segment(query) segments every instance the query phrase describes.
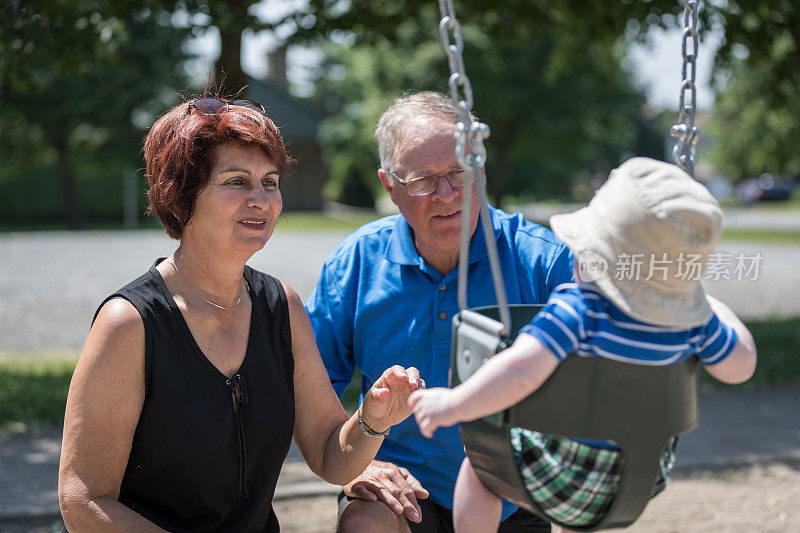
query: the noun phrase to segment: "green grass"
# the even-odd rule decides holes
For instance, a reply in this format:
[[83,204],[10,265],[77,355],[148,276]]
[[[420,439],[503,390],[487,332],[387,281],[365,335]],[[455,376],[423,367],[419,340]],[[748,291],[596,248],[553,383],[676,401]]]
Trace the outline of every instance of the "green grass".
[[800,245],[800,231],[782,230],[741,229],[735,228],[725,229],[723,233],[722,240],[748,241],[753,242]]
[[25,429],[30,426],[54,426],[63,423],[64,412],[69,384],[76,362],[75,356],[45,353],[25,356],[18,354],[0,354],[0,428]]
[[[778,201],[758,202],[744,206],[744,207],[757,210],[778,211],[800,211],[800,189],[794,191],[794,194],[788,200],[782,201]],[[736,204],[735,207],[743,207],[740,204]]]
[[[755,374],[748,384],[754,385],[776,385],[800,382],[800,316],[790,318],[776,318],[753,321],[746,321],[747,325],[754,337],[758,351],[758,362]],[[709,382],[711,377],[705,376]]]
[[[24,430],[28,428],[60,425],[63,421],[68,386],[77,359],[71,354],[38,353],[34,354],[0,354],[0,429]],[[800,317],[757,320],[746,323],[756,339],[759,352],[759,360],[755,375],[746,387],[800,383]],[[353,412],[357,405],[360,388],[360,375],[357,371],[341,400],[348,412]],[[703,372],[700,377],[703,389],[732,387],[721,384]]]
[[313,231],[338,230],[353,231],[362,225],[382,217],[378,213],[371,211],[345,211],[338,213],[291,211],[282,214],[279,218],[276,226],[277,231],[285,230],[296,231]]

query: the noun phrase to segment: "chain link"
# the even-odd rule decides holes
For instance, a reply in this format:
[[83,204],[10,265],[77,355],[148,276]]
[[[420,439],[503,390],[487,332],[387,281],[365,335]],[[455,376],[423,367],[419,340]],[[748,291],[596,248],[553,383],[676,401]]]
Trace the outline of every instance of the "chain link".
[[[673,150],[673,159],[676,165],[683,169],[693,176],[695,164],[697,159],[697,149],[700,132],[695,126],[696,96],[696,61],[699,49],[698,24],[698,18],[701,0],[682,0],[684,8],[682,42],[682,82],[680,91],[679,110],[679,122],[671,127],[670,135],[677,140]],[[686,102],[687,91],[689,95],[689,103]]]
[[[456,17],[454,4],[454,0],[439,0],[439,5],[441,16],[439,27],[443,47],[447,55],[451,74],[448,81],[448,85],[451,98],[459,110],[459,123],[456,129],[456,155],[460,164],[474,177],[480,175],[481,169],[486,164],[486,153],[483,140],[489,137],[490,132],[489,127],[485,124],[473,119],[471,113],[473,106],[473,93],[471,84],[466,72],[463,57],[464,45],[460,25]],[[470,151],[466,150],[469,144]]]
[[[464,46],[461,28],[455,13],[454,0],[438,0],[441,17],[439,27],[443,47],[447,55],[451,74],[448,81],[450,96],[459,113],[459,120],[455,129],[456,146],[455,151],[459,163],[465,170],[469,183],[475,181],[480,198],[480,216],[483,226],[503,328],[501,333],[504,337],[510,333],[510,316],[495,241],[489,237],[493,231],[487,204],[487,195],[483,181],[478,179],[486,162],[486,153],[483,141],[490,136],[489,126],[472,118],[473,96],[471,84],[467,76],[463,58]],[[697,28],[700,0],[682,0],[684,8],[682,43],[682,79],[679,107],[679,123],[671,127],[670,134],[677,140],[672,154],[675,164],[693,176],[699,138],[699,131],[695,126],[696,96],[696,62],[699,46],[699,41]],[[463,208],[461,235],[459,262],[461,267],[468,265],[469,223],[472,186],[463,188]],[[467,308],[467,268],[459,268],[458,285],[458,301],[460,310]],[[686,101],[687,90],[690,96],[688,105]]]
[[[451,74],[448,81],[450,96],[458,110],[459,120],[455,128],[456,147],[455,154],[459,163],[465,170],[468,184],[474,182],[479,196],[480,218],[483,228],[502,325],[501,336],[508,336],[511,331],[511,320],[498,255],[496,241],[489,237],[495,234],[488,208],[488,201],[485,186],[482,179],[482,169],[486,162],[486,153],[483,141],[489,137],[490,131],[486,124],[474,119],[471,113],[473,105],[473,94],[471,85],[466,73],[463,57],[464,47],[460,25],[455,14],[454,0],[438,0],[441,17],[439,27],[443,47],[447,55]],[[459,309],[467,309],[467,279],[470,233],[472,187],[464,186],[462,194],[462,217],[459,258],[458,293]]]

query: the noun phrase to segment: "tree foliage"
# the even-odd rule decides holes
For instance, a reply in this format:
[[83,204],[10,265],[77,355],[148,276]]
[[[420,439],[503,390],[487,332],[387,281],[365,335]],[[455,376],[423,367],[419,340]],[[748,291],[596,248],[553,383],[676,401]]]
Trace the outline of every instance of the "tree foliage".
[[[534,137],[519,133],[518,128],[531,128],[530,121],[518,120],[516,124],[500,121],[499,129],[494,122],[499,111],[489,108],[492,99],[500,99],[496,91],[508,96],[509,109],[521,110],[513,94],[518,83],[531,84],[530,99],[541,104],[537,109],[519,114],[537,124],[548,123],[547,135],[537,134],[537,143],[527,145],[527,165],[535,175],[560,175],[570,166],[553,154],[571,143],[579,159],[582,155],[580,139],[603,145],[603,134],[588,135],[592,127],[576,133],[569,125],[572,108],[559,108],[559,94],[550,95],[540,89],[556,86],[575,97],[571,102],[578,107],[583,100],[591,105],[579,112],[586,114],[586,124],[598,123],[591,116],[603,99],[577,99],[581,81],[589,83],[589,77],[572,79],[580,65],[597,60],[597,50],[611,50],[622,38],[644,41],[650,29],[682,26],[682,2],[675,0],[627,0],[608,2],[587,2],[583,0],[549,0],[511,1],[455,0],[459,20],[489,40],[495,54],[471,51],[467,66],[470,77],[480,78],[482,65],[505,65],[509,68],[494,78],[495,86],[488,80],[475,82],[478,110],[494,126],[492,143],[502,143],[513,134],[528,141]],[[717,147],[711,157],[732,178],[765,171],[798,172],[800,153],[795,142],[800,124],[798,105],[800,90],[800,4],[795,0],[713,0],[703,2],[700,18],[701,39],[711,26],[724,28],[725,38],[715,57],[714,80],[720,96],[714,130]],[[334,36],[349,32],[360,46],[407,48],[406,26],[433,27],[439,16],[436,3],[431,0],[311,0],[306,7],[291,16],[298,30],[293,38],[301,41],[315,38],[320,34]],[[522,71],[516,61],[537,48],[535,64],[540,76],[514,77]],[[623,85],[606,86],[607,78],[597,85],[600,91]],[[536,43],[526,52],[514,54],[526,43]],[[597,128],[613,136],[621,128]],[[526,159],[517,148],[518,162]],[[417,88],[422,84],[412,84],[400,87]]]
[[[83,218],[80,206],[92,203],[94,212],[117,213],[106,200],[118,193],[121,169],[140,168],[139,144],[145,127],[166,104],[187,81],[180,69],[184,39],[218,28],[223,48],[216,65],[218,83],[224,72],[228,91],[236,91],[246,83],[241,67],[241,32],[281,29],[289,43],[323,43],[329,59],[315,94],[333,114],[323,127],[336,194],[362,193],[364,181],[377,188],[374,172],[377,162],[371,134],[379,113],[401,92],[426,88],[444,89],[447,71],[436,30],[439,9],[433,0],[310,0],[283,19],[268,24],[253,15],[254,0],[5,0],[0,30],[0,191],[19,216],[63,211],[76,226]],[[494,196],[510,190],[549,194],[563,193],[577,168],[601,171],[636,140],[640,146],[648,121],[635,116],[641,98],[620,66],[622,40],[645,39],[650,28],[680,26],[682,6],[679,0],[619,0],[598,3],[581,0],[455,0],[467,39],[467,68],[476,93],[476,112],[493,127],[488,156]],[[795,173],[800,165],[796,148],[800,62],[800,6],[796,0],[710,0],[703,2],[701,34],[713,25],[725,27],[725,40],[714,59],[718,96],[716,163],[734,177],[767,170]],[[55,205],[53,190],[60,190],[64,208]],[[352,201],[370,203],[367,196]]]
[[[71,227],[79,227],[86,221],[84,206],[91,202],[95,213],[120,213],[122,169],[134,170],[141,167],[140,147],[144,128],[174,95],[167,88],[183,84],[178,66],[184,55],[180,47],[186,33],[172,26],[170,14],[147,9],[126,9],[108,0],[42,0],[35,2],[15,2],[9,14],[0,18],[0,147],[5,163],[0,170],[0,184],[9,196],[19,196],[19,202],[11,202],[8,210],[21,217],[55,216],[61,210]],[[115,195],[119,200],[110,202]]]
[[776,88],[769,86],[773,71],[769,63],[757,68],[741,66],[742,71],[733,76],[726,90],[717,97],[710,132],[716,141],[709,155],[716,168],[734,180],[739,180],[766,172],[800,175],[800,148],[798,144],[800,137],[800,77],[782,82],[775,97],[781,99],[779,104],[767,95]]
[[[583,0],[504,0],[488,3],[483,0],[455,0],[459,20],[478,23],[481,31],[496,41],[522,42],[537,40],[546,35],[552,35],[554,42],[547,66],[556,69],[571,63],[570,57],[583,54],[585,42],[612,44],[624,35],[641,40],[645,39],[649,30],[655,27],[666,28],[683,26],[681,0],[623,0],[603,2],[587,2]],[[793,39],[795,52],[800,31],[800,7],[795,0],[704,0],[700,13],[701,37],[713,25],[722,25],[725,30],[725,42],[718,51],[715,63],[720,70],[730,69],[746,53],[748,63],[756,64],[773,56],[774,50],[786,47],[786,39]],[[403,25],[409,22],[418,26],[428,26],[438,19],[438,4],[431,0],[310,0],[304,8],[300,9],[278,24],[291,22],[297,29],[292,39],[299,40],[315,39],[320,35],[330,36],[342,31],[352,32],[361,44],[387,39],[392,42],[400,42]],[[784,55],[780,64],[776,66],[776,76],[782,79],[793,77],[800,69],[800,53]]]
[[[475,95],[475,113],[490,125],[493,133],[487,142],[489,190],[497,204],[508,193],[568,197],[572,180],[580,171],[609,169],[619,161],[621,154],[632,149],[637,137],[637,121],[644,98],[634,87],[629,74],[621,67],[624,50],[618,43],[585,43],[583,53],[558,69],[548,71],[548,61],[557,45],[558,36],[548,31],[535,40],[519,41],[495,38],[485,32],[481,24],[464,22],[466,67]],[[372,135],[378,118],[395,97],[403,93],[426,89],[447,91],[448,68],[436,25],[418,26],[412,19],[399,22],[394,39],[374,39],[367,43],[326,45],[328,63],[317,81],[317,95],[332,115],[323,125],[322,138],[328,150],[332,181],[330,193],[345,201],[353,201],[344,193],[356,181],[374,190],[380,187],[375,172],[378,162]],[[429,13],[433,22],[435,13],[431,8]]]
[[740,42],[728,40],[723,48],[738,56],[725,64],[729,71],[726,83],[721,82],[710,130],[717,141],[710,155],[715,165],[727,175],[737,180],[767,172],[800,175],[800,98],[800,6],[797,2],[783,1],[772,2],[770,6],[741,1],[732,4],[740,9],[740,16],[730,20],[728,27],[734,36],[740,36]]

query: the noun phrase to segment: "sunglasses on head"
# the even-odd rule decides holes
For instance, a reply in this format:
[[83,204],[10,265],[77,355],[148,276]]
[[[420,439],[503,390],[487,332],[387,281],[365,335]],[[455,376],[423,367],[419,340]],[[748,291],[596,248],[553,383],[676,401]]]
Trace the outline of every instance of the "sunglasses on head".
[[265,108],[259,103],[254,101],[241,99],[234,100],[230,100],[214,98],[200,98],[191,102],[189,109],[194,108],[205,114],[210,115],[223,111],[229,106],[240,106],[252,109],[266,115]]

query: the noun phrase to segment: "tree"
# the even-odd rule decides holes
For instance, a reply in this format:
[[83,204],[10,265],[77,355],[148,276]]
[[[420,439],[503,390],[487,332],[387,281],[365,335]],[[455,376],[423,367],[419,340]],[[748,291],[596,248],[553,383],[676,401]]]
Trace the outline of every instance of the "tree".
[[713,116],[709,129],[715,141],[708,155],[717,169],[736,181],[768,172],[800,175],[800,149],[797,141],[800,137],[800,77],[781,82],[778,87],[770,87],[774,80],[774,70],[770,64],[765,64],[758,68],[740,65],[741,72],[731,78],[729,85],[717,98]]
[[[492,127],[492,134],[487,142],[489,191],[497,205],[510,193],[528,193],[569,197],[574,176],[584,168],[610,168],[619,161],[621,153],[631,148],[636,136],[635,125],[644,97],[633,88],[629,74],[621,68],[622,49],[618,46],[587,45],[581,58],[551,74],[544,75],[546,60],[554,45],[549,35],[539,40],[522,43],[495,40],[484,34],[478,25],[464,24],[467,68],[475,95],[475,112]],[[327,150],[332,182],[330,191],[344,201],[350,200],[342,193],[359,179],[365,188],[380,188],[375,172],[378,163],[372,135],[378,117],[396,96],[404,92],[425,89],[445,90],[449,71],[435,27],[422,28],[406,21],[398,31],[398,42],[378,40],[368,45],[328,45],[328,65],[318,81],[318,97],[327,107],[332,116],[324,123],[321,136]]]
[[[715,129],[718,148],[712,156],[721,168],[734,177],[768,170],[796,173],[800,164],[796,142],[798,127],[798,95],[800,91],[800,4],[795,0],[711,0],[704,2],[700,14],[701,37],[712,26],[725,28],[725,40],[716,53],[714,71],[719,98],[719,115]],[[497,50],[507,50],[526,42],[547,43],[546,53],[538,61],[545,80],[550,81],[565,74],[582,62],[591,48],[611,48],[623,38],[643,41],[651,27],[681,27],[683,4],[677,0],[627,0],[615,2],[587,2],[580,0],[533,0],[526,2],[503,1],[491,3],[480,0],[455,0],[458,17],[462,24],[475,25]],[[292,39],[302,41],[315,39],[318,34],[350,33],[361,46],[383,42],[403,43],[405,26],[432,27],[440,16],[434,0],[351,0],[345,3],[331,0],[310,0],[306,7],[291,15],[298,28]],[[473,55],[467,65],[470,76],[486,57],[478,58]],[[500,141],[498,136],[514,130],[494,127],[492,143]],[[484,91],[476,91],[479,101],[486,98]],[[562,76],[562,87],[572,88]],[[314,22],[303,26],[301,20]]]
[[[456,8],[460,22],[470,21],[479,24],[482,32],[497,41],[522,42],[538,39],[545,35],[554,35],[554,43],[548,63],[551,69],[570,63],[570,58],[582,54],[585,42],[610,44],[625,36],[643,40],[652,27],[681,27],[683,7],[680,0],[627,0],[612,2],[587,2],[583,0],[557,0],[503,1],[488,3],[483,0],[455,0]],[[701,34],[713,25],[723,25],[726,35],[725,44],[719,49],[715,62],[721,71],[725,71],[745,53],[749,64],[756,64],[771,56],[774,49],[783,46],[788,35],[796,41],[800,31],[800,7],[795,0],[705,0],[700,12]],[[310,0],[307,5],[286,17],[298,28],[292,39],[307,40],[342,31],[353,33],[361,44],[384,39],[399,43],[402,24],[409,23],[424,27],[429,26],[440,17],[434,0]],[[792,78],[800,69],[800,53],[784,57],[776,74],[781,79]]]
[[214,69],[215,86],[223,93],[236,93],[247,85],[247,77],[241,66],[242,44],[242,33],[248,29],[258,30],[264,26],[249,12],[249,8],[258,0],[220,0],[212,2],[197,0],[185,2],[178,0],[149,0],[167,12],[183,12],[183,27],[188,33],[195,35],[206,32],[216,27],[220,35],[220,54],[215,62]]
[[[141,166],[140,150],[143,128],[172,96],[167,88],[184,84],[177,66],[185,56],[180,47],[185,33],[171,26],[169,14],[145,8],[129,10],[123,1],[113,6],[110,0],[15,2],[9,15],[0,18],[0,96],[3,150],[7,152],[6,163],[0,170],[0,184],[6,185],[38,175],[54,175],[61,192],[64,216],[71,227],[81,227],[85,222],[78,184],[93,180],[94,187],[102,189],[110,178],[118,182],[123,167],[134,169]],[[53,191],[52,187],[43,184],[39,191]],[[117,169],[109,176],[109,168]]]
[[[143,130],[128,126],[130,114],[141,117],[137,122],[142,127],[164,104],[161,87],[186,85],[174,67],[182,60],[181,41],[186,37],[218,27],[223,47],[215,68],[218,86],[224,71],[228,90],[239,90],[246,82],[241,67],[241,32],[282,29],[291,34],[288,43],[319,43],[321,38],[349,36],[364,50],[371,45],[410,50],[409,36],[438,44],[438,36],[431,32],[439,16],[434,0],[310,0],[282,19],[266,24],[251,14],[255,0],[12,0],[7,14],[0,18],[0,136],[4,140],[0,152],[14,155],[0,172],[0,185],[13,174],[48,173],[57,168],[72,223],[81,222],[73,168],[104,168],[94,153],[121,163],[119,155]],[[502,109],[492,110],[486,91],[498,90],[491,79],[482,82],[481,68],[495,68],[530,53],[535,57],[543,87],[576,89],[588,83],[609,83],[609,91],[623,90],[627,80],[616,80],[611,61],[589,74],[582,66],[588,58],[613,57],[622,38],[644,39],[650,28],[680,25],[682,6],[678,0],[625,0],[617,2],[586,2],[582,0],[513,1],[455,0],[460,20],[479,40],[469,40],[472,62],[467,66],[478,93],[479,113],[495,125],[493,135],[500,151],[517,157],[501,174],[513,181],[525,166],[536,175],[563,175],[572,162],[556,159],[539,169],[523,163],[532,145],[511,147],[502,117]],[[761,86],[744,92],[763,98],[763,116],[783,117],[796,112],[797,76],[800,66],[797,48],[800,31],[800,7],[795,0],[712,0],[704,2],[701,28],[723,25],[727,36],[715,59],[720,90],[733,89],[739,77],[757,74],[766,80]],[[366,117],[401,89],[442,86],[441,49],[420,48],[431,56],[413,83],[396,85],[376,95],[365,84],[382,82],[377,76],[364,80],[366,106],[339,104],[328,107],[344,114],[338,119],[359,133],[358,142],[372,151]],[[618,119],[602,111],[606,98],[596,100],[585,112],[585,132],[607,160],[627,142],[602,131],[622,132]],[[346,176],[350,186],[373,161],[365,153],[351,159],[333,156],[334,175]],[[746,99],[730,97],[725,113],[731,118],[745,110]],[[334,145],[356,146],[332,125],[326,135]],[[548,132],[538,140],[556,143],[562,122],[550,120]],[[583,153],[576,149],[580,161],[598,161],[598,153]],[[772,137],[780,145],[781,132],[792,131],[778,124]],[[791,167],[791,160],[771,152],[778,164]],[[146,74],[129,79],[122,73],[139,70]],[[409,62],[402,60],[392,63],[405,72]],[[725,129],[720,139],[723,143],[732,130]],[[336,101],[335,90],[324,98]],[[538,181],[559,188],[558,182]],[[415,37],[408,28],[421,30]],[[354,121],[353,112],[364,117]]]
[[[723,48],[730,52],[724,65],[728,75],[718,83],[719,90],[710,129],[716,141],[709,155],[716,167],[735,180],[767,172],[800,175],[800,151],[797,141],[800,136],[800,21],[800,7],[796,2],[782,1],[774,2],[770,7],[753,5],[753,1],[734,3],[742,10],[740,16],[729,19],[727,27],[737,40],[728,40]],[[766,45],[760,40],[768,36]],[[752,10],[745,11],[748,3]]]

